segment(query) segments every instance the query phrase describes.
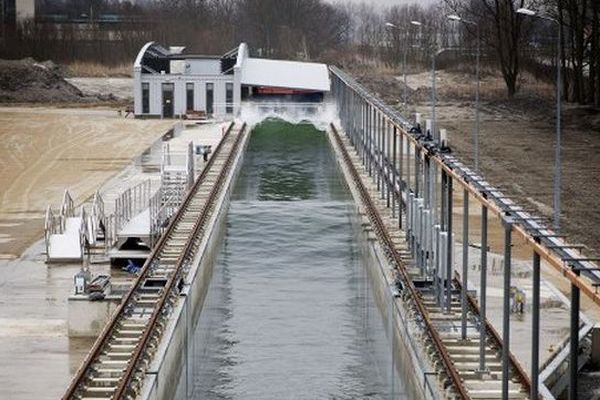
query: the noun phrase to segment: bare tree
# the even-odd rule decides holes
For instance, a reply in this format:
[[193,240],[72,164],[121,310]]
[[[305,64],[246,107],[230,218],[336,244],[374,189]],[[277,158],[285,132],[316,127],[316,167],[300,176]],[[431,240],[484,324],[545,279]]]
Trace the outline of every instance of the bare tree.
[[502,75],[504,79],[509,97],[513,97],[518,89],[518,79],[521,67],[521,56],[520,49],[525,43],[524,21],[523,17],[516,12],[518,8],[536,8],[537,4],[536,0],[445,0],[446,4],[455,12],[478,23],[481,29],[481,35],[486,44],[495,50]]

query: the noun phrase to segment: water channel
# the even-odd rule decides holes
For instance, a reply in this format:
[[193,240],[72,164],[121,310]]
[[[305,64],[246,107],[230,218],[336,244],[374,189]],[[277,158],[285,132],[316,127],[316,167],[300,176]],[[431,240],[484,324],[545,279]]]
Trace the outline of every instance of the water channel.
[[195,328],[188,353],[191,367],[179,386],[178,399],[403,399],[402,385],[392,365],[390,346],[382,319],[374,300],[357,233],[352,225],[353,201],[340,173],[325,133],[308,124],[293,124],[277,120],[267,120],[257,125],[253,130],[240,174],[233,191],[222,248],[216,262],[209,292]]

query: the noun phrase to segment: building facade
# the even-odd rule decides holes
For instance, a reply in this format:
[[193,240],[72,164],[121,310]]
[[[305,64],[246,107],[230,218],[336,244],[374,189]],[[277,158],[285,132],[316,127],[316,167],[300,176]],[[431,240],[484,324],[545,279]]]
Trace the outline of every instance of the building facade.
[[151,41],[145,45],[139,53],[134,64],[134,111],[136,116],[168,118],[181,116],[191,111],[202,111],[209,115],[221,115],[237,113],[241,99],[240,76],[238,62],[238,53],[247,51],[244,43],[234,50],[220,57],[195,55],[185,55],[182,47],[172,47],[167,49]]
[[172,47],[166,48],[154,42],[149,42],[141,49],[136,58],[134,65],[134,112],[137,117],[176,118],[194,112],[202,112],[210,116],[238,115],[242,100],[258,98],[263,102],[266,96],[272,100],[305,101],[322,100],[324,93],[330,90],[329,70],[325,64],[251,58],[246,44],[242,43],[236,48],[221,56],[213,56],[186,54],[184,47]]

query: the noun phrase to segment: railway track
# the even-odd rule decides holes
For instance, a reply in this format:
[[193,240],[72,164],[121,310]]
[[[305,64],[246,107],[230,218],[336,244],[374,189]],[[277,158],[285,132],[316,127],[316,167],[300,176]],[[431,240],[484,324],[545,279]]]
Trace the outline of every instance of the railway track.
[[[479,310],[472,298],[469,304],[471,330],[468,340],[462,341],[460,334],[461,310],[459,281],[454,280],[450,313],[445,312],[438,303],[431,285],[419,285],[418,289],[413,282],[424,280],[418,269],[413,267],[415,263],[406,247],[406,243],[397,239],[403,235],[398,228],[398,223],[391,214],[385,200],[380,200],[376,187],[370,187],[371,183],[359,157],[350,154],[348,150],[352,145],[347,137],[342,137],[333,125],[331,125],[335,145],[339,150],[353,184],[359,193],[360,199],[373,230],[402,283],[403,289],[402,297],[412,310],[424,333],[423,337],[431,363],[436,367],[435,374],[447,398],[470,399],[502,399],[501,384],[501,363],[502,343],[500,337],[488,321],[485,321],[486,337],[485,357],[487,371],[478,371],[479,361],[479,338],[478,333]],[[514,357],[511,354],[511,380],[509,384],[508,399],[529,399],[529,379]]]
[[178,211],[171,220],[165,232],[155,247],[130,290],[97,340],[73,379],[62,399],[134,399],[142,387],[145,374],[157,349],[170,314],[178,300],[188,270],[205,233],[205,225],[209,220],[215,208],[215,201],[221,194],[246,129],[245,124],[238,129],[232,123],[199,177],[187,195]]

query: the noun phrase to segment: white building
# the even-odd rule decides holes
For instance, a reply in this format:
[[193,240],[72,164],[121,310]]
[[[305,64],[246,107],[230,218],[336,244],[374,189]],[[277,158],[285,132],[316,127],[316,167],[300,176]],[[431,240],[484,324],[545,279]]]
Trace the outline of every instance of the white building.
[[184,47],[174,47],[166,48],[154,42],[148,42],[139,52],[134,64],[134,112],[137,117],[151,117],[168,118],[181,116],[192,110],[205,112],[209,115],[237,114],[243,100],[259,97],[272,96],[318,100],[331,89],[327,65],[322,64],[251,58],[246,43],[241,43],[239,47],[221,56],[210,56],[186,54]]

